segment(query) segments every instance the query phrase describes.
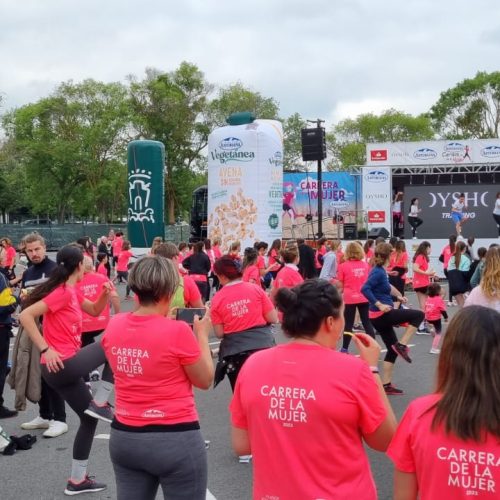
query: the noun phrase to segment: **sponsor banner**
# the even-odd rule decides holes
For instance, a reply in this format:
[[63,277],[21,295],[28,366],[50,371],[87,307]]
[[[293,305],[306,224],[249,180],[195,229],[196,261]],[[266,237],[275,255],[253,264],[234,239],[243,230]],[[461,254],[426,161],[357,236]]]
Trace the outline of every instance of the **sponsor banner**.
[[318,212],[318,198],[321,194],[323,201],[323,217],[334,217],[342,212],[354,212],[360,204],[360,192],[358,188],[359,178],[343,172],[323,172],[321,190],[317,180],[317,172],[302,173],[285,173],[283,180],[283,216],[287,211],[287,205],[292,209],[296,217],[305,217],[309,215],[317,218]]
[[280,122],[269,120],[257,120],[250,124],[221,127],[210,134],[208,142],[208,235],[210,239],[218,238],[222,239],[222,247],[225,251],[233,241],[240,241],[243,249],[258,240],[271,241],[282,236],[281,220],[283,181],[283,134]]
[[476,140],[460,140],[413,142],[384,143],[370,144],[366,146],[367,165],[423,165],[428,164],[432,165],[443,164],[453,165],[462,164],[475,164],[500,163],[500,139],[480,139]]
[[441,238],[455,233],[455,224],[451,218],[451,206],[458,198],[460,193],[464,193],[467,207],[463,211],[465,221],[462,227],[462,234],[466,237],[472,236],[476,238],[494,238],[498,236],[498,229],[492,216],[498,185],[474,184],[466,185],[407,185],[404,189],[404,197],[405,227],[404,232],[405,238],[411,238],[411,228],[408,223],[408,215],[411,198],[418,198],[421,211],[419,217],[423,220],[423,224],[417,229],[417,234],[420,239]]
[[379,166],[375,167],[362,167],[362,188],[363,198],[362,206],[368,217],[368,230],[375,228],[384,227],[391,232],[390,215],[391,211],[391,171],[390,167]]

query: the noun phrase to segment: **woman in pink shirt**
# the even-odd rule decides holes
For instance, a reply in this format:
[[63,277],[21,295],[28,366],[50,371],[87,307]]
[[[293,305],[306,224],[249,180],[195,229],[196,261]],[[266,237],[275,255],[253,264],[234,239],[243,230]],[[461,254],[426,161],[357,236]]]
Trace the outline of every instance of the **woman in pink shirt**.
[[[20,315],[20,322],[41,354],[41,366],[42,376],[47,383],[58,392],[79,417],[80,425],[74,440],[71,473],[65,492],[68,496],[86,492],[98,492],[106,488],[105,484],[95,482],[87,473],[88,460],[97,424],[97,418],[110,422],[113,417],[113,413],[107,401],[113,386],[113,377],[109,368],[106,364],[102,376],[102,382],[93,399],[83,379],[85,375],[105,363],[106,359],[100,343],[95,343],[81,349],[82,323],[82,311],[93,316],[98,316],[107,305],[111,287],[107,284],[101,285],[96,302],[90,301],[79,292],[76,285],[83,277],[83,253],[78,245],[66,245],[57,254],[56,261],[58,265],[52,272],[48,281],[36,287],[25,300],[24,309]],[[43,315],[43,337],[35,320]]]
[[16,250],[12,244],[10,238],[5,237],[0,240],[0,242],[3,247],[5,251],[5,260],[4,265],[6,277],[10,280],[12,280],[16,278],[14,270],[16,263]]
[[284,264],[284,267],[277,273],[276,278],[273,283],[273,288],[271,294],[272,298],[275,296],[278,289],[284,287],[291,288],[303,282],[304,280],[298,269],[299,255],[298,247],[294,246],[291,246],[281,250],[281,257]]
[[350,333],[343,336],[343,343],[341,351],[347,353],[352,336],[350,334],[353,328],[356,311],[357,310],[366,333],[375,339],[375,333],[369,318],[369,306],[368,299],[362,294],[361,290],[370,272],[370,267],[364,260],[365,256],[362,248],[360,244],[356,242],[351,242],[346,246],[345,261],[339,265],[337,272],[338,288],[343,294],[344,306],[345,331]]
[[390,284],[396,288],[402,296],[404,296],[406,280],[405,280],[408,269],[408,255],[406,251],[405,243],[403,240],[399,240],[395,243],[394,250],[391,254],[388,269],[389,280]]
[[272,244],[267,255],[268,257],[268,263],[273,280],[276,279],[276,276],[282,264],[280,260],[280,253],[282,245],[281,239],[275,239]]
[[471,498],[489,500],[497,499],[500,488],[500,372],[498,368],[500,356],[500,313],[477,305],[458,311],[449,324],[440,354],[437,371],[437,385],[435,393],[417,399],[411,402],[402,419],[387,452],[395,465],[394,484],[394,500],[467,499]]
[[233,447],[238,454],[252,453],[254,458],[253,499],[337,499],[376,500],[377,494],[368,459],[363,443],[378,451],[385,451],[396,428],[396,421],[381,384],[377,366],[381,347],[368,335],[357,333],[354,340],[360,352],[361,359],[336,352],[335,347],[344,329],[342,298],[334,286],[324,280],[313,279],[293,288],[281,288],[276,295],[278,306],[284,315],[282,327],[290,342],[257,353],[249,359],[241,371],[231,405]]
[[[434,277],[436,273],[429,265],[429,256],[431,252],[431,246],[428,241],[424,241],[419,244],[413,258],[413,287],[416,294],[421,312],[425,310],[425,302],[427,298],[427,292],[431,277]],[[425,331],[425,325],[423,322],[416,333]]]
[[102,341],[106,356],[115,376],[116,390],[116,413],[111,430],[109,448],[116,479],[118,500],[154,499],[160,484],[165,498],[181,497],[197,500],[205,499],[207,483],[207,459],[192,387],[207,390],[213,381],[213,364],[208,342],[211,326],[208,313],[202,320],[195,318],[192,331],[186,323],[168,318],[170,304],[179,283],[179,275],[175,265],[171,260],[156,255],[140,259],[130,272],[130,284],[140,303],[137,311],[118,314],[111,319]]
[[125,298],[126,300],[130,298],[130,288],[128,284],[129,265],[130,259],[135,256],[131,251],[131,245],[129,241],[123,241],[122,245],[122,249],[118,255],[116,266],[117,279],[119,283],[126,283],[126,291]]
[[261,283],[260,272],[257,263],[258,257],[258,253],[256,249],[252,247],[245,248],[242,267],[243,275],[241,281],[255,284],[261,287]]
[[[456,233],[449,237],[449,244],[444,247],[440,255],[439,259],[443,264],[443,270],[446,277],[448,280],[448,264],[450,259],[455,252],[455,247],[457,239]],[[448,305],[450,306],[454,305],[450,287],[448,287],[448,291],[449,299]]]
[[235,386],[239,371],[250,355],[259,350],[269,348],[275,344],[274,337],[269,324],[277,322],[277,313],[272,303],[260,285],[242,282],[241,262],[226,254],[215,262],[214,271],[219,278],[222,287],[214,296],[211,302],[211,314],[214,330],[217,337],[222,339],[220,344],[219,355],[215,376],[215,386],[227,375],[233,390]]

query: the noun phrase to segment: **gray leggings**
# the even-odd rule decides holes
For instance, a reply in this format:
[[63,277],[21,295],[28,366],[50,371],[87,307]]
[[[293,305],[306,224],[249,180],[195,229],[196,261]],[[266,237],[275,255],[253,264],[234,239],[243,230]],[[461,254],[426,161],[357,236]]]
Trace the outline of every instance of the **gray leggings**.
[[116,480],[118,500],[154,500],[160,484],[165,499],[174,500],[205,500],[207,484],[207,460],[205,446],[200,430],[191,430],[175,432],[130,432],[111,428],[109,447]]
[[80,425],[76,434],[73,446],[73,459],[80,460],[88,460],[97,424],[96,419],[84,413],[92,399],[90,392],[84,381],[84,377],[91,371],[105,364],[102,376],[102,380],[113,383],[113,376],[106,359],[100,342],[89,345],[83,348],[72,357],[63,361],[64,368],[55,373],[48,372],[46,365],[42,365],[42,375],[47,384],[58,392],[80,419]]

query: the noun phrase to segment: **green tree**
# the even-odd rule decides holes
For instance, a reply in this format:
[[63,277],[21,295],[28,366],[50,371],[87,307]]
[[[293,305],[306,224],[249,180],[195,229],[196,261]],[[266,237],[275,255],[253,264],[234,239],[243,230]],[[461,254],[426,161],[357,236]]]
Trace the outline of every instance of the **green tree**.
[[211,128],[211,125],[206,115],[208,96],[212,89],[201,71],[193,64],[183,62],[174,72],[163,73],[153,69],[147,69],[145,80],[139,81],[131,76],[130,83],[131,104],[134,113],[133,122],[138,132],[138,136],[162,142],[166,150],[166,197],[168,222],[173,224],[178,213],[189,206],[179,205],[186,188],[180,180],[182,171],[195,171],[203,156],[202,152],[206,145]]
[[[28,181],[31,185],[30,194],[34,210],[38,213],[56,214],[58,221],[63,223],[67,213],[75,207],[75,199],[87,199],[88,214],[95,215],[103,209],[102,200],[97,194],[101,184],[110,174],[110,165],[115,165],[118,159],[124,156],[125,133],[128,123],[127,91],[121,84],[105,84],[88,79],[80,84],[62,83],[51,96],[17,109],[5,115],[3,122],[7,135],[14,143],[25,164]],[[112,190],[125,191],[125,184],[113,186]],[[100,213],[105,220],[106,213]]]
[[222,88],[218,92],[217,97],[209,103],[210,122],[213,127],[222,126],[226,125],[226,118],[233,113],[248,111],[253,113],[257,119],[278,119],[279,105],[273,98],[267,98],[263,96],[258,92],[245,88],[241,82],[238,82]]
[[463,139],[498,138],[500,123],[500,72],[491,72],[493,73],[478,72],[474,78],[464,80],[453,87],[441,93],[439,99],[429,112],[436,130],[443,138],[452,139]]
[[303,119],[299,113],[295,113],[290,116],[282,120],[284,135],[284,162],[283,160],[284,169],[290,171],[299,171],[303,169],[304,165],[302,161],[302,148],[301,131],[303,128],[307,128],[307,122]]
[[339,122],[327,136],[327,145],[334,161],[329,165],[329,169],[338,169],[345,170],[354,165],[364,165],[366,160],[366,143],[430,140],[434,137],[434,133],[429,116],[424,115],[414,116],[394,109],[390,109],[377,116],[371,113],[360,115],[353,119],[349,118]]

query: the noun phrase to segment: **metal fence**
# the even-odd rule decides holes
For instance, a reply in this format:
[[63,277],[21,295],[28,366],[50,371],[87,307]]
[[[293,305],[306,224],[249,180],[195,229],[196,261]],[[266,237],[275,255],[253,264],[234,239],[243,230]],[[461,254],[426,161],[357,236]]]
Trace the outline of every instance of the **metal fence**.
[[[122,231],[125,235],[125,239],[127,234],[127,224],[72,224],[68,223],[63,225],[44,225],[0,224],[0,237],[8,237],[13,241],[13,245],[17,247],[23,237],[32,232],[36,232],[43,236],[46,242],[47,248],[51,250],[56,250],[67,244],[85,236],[91,236],[93,243],[97,242],[98,238],[109,233],[112,228],[115,231]],[[190,226],[186,224],[165,225],[165,240],[173,242],[177,244],[182,241],[188,241],[190,236]]]

